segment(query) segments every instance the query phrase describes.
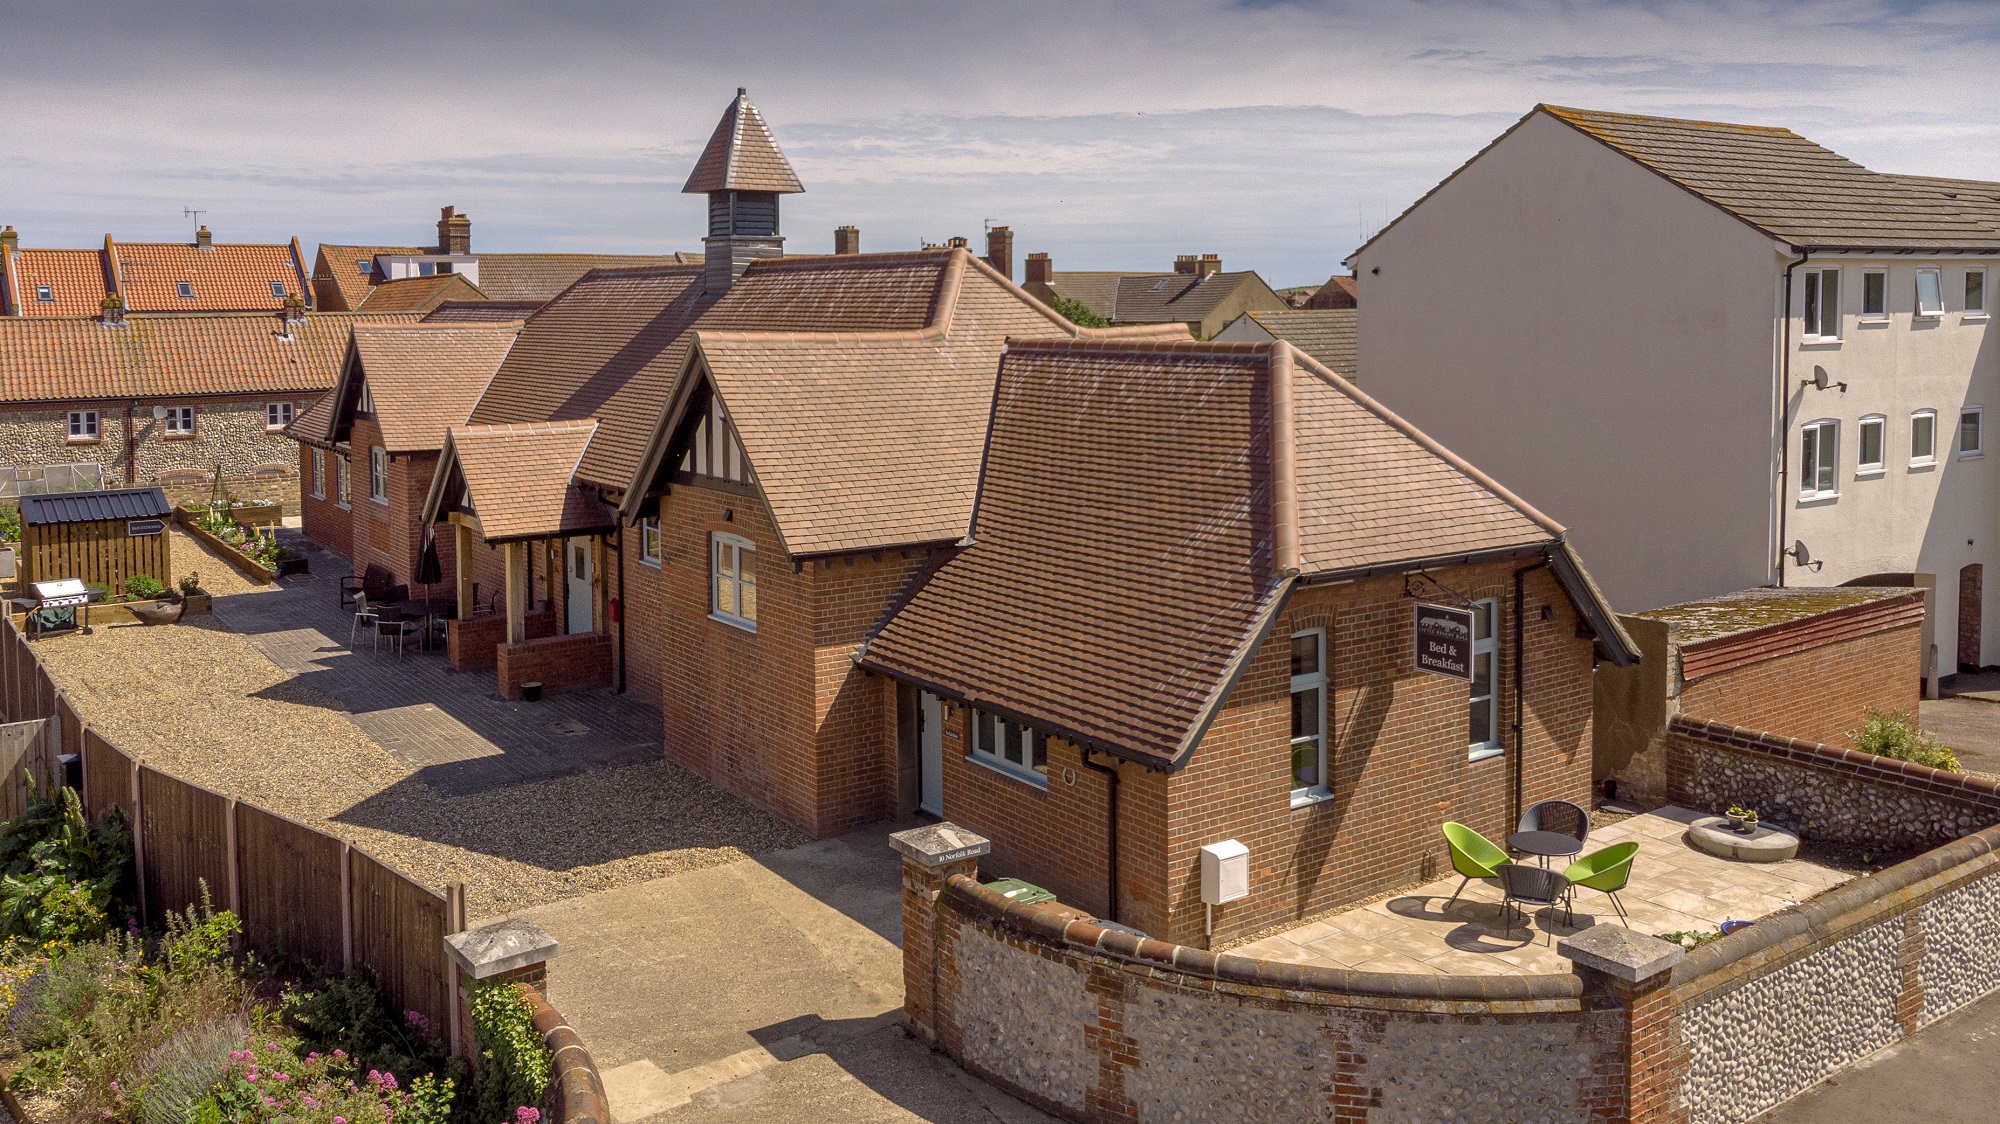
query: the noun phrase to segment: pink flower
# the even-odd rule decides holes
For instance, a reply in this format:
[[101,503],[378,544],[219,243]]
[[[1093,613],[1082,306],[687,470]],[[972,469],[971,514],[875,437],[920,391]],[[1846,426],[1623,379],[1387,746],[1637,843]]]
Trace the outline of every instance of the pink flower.
[[336,1058],[344,1058],[347,1056],[342,1049],[337,1048],[332,1052],[332,1056]]
[[521,1106],[516,1109],[515,1118],[516,1124],[538,1124],[541,1114],[538,1108],[527,1106]]
[[289,1075],[282,1073],[278,1073],[274,1075],[274,1080],[281,1083],[288,1082],[291,1080]]
[[109,1084],[110,1089],[114,1091],[122,1091],[122,1087],[118,1081],[112,1080]]
[[345,1118],[340,1116],[334,1116],[332,1119],[332,1124],[348,1124]]
[[317,1103],[315,1099],[310,1095],[303,1095],[303,1103],[309,1107],[316,1107]]
[[314,1052],[310,1052],[306,1057],[305,1061],[309,1064],[318,1059],[321,1055],[316,1051]]

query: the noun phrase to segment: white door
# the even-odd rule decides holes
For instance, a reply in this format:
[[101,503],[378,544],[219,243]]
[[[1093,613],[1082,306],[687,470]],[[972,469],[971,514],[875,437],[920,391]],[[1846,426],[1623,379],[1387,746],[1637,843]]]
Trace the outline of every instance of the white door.
[[594,628],[594,562],[590,538],[572,538],[567,541],[567,626],[566,631],[572,634],[593,632]]
[[920,746],[919,769],[920,791],[919,810],[942,817],[942,767],[943,753],[942,744],[943,726],[942,703],[938,697],[927,692],[920,692]]

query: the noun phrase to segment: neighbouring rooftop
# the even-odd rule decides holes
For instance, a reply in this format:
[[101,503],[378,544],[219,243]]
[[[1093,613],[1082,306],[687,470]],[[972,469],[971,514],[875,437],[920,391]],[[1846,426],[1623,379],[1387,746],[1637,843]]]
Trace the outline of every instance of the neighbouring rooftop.
[[1909,587],[1872,587],[1786,588],[1755,588],[1669,606],[1634,614],[1642,618],[1666,622],[1676,628],[1676,641],[1685,646],[1769,627],[1792,623],[1830,612],[1910,596],[1914,590]]

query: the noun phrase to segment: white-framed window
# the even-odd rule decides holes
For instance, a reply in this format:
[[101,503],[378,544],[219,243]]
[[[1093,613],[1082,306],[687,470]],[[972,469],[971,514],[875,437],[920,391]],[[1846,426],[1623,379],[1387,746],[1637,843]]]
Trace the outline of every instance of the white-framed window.
[[1916,315],[1920,317],[1935,317],[1942,316],[1944,309],[1940,270],[1933,269],[1921,269],[1916,272]]
[[383,447],[369,447],[370,475],[370,498],[375,502],[387,505],[388,501],[388,455]]
[[1970,318],[1984,317],[1987,312],[1984,293],[1984,286],[1986,271],[1982,268],[1971,268],[1965,272],[1963,291],[1963,313]]
[[72,441],[89,441],[98,439],[100,435],[100,422],[98,410],[73,410],[68,412],[67,421],[68,439]]
[[280,281],[270,281],[271,296],[281,299],[286,296],[286,290],[284,282]]
[[744,453],[737,433],[718,397],[711,396],[708,411],[697,423],[692,440],[681,461],[681,471],[736,482],[755,483],[755,476]]
[[1838,269],[1807,270],[1804,279],[1804,338],[1825,341],[1839,340],[1840,332],[1840,293]]
[[1887,271],[1879,269],[1863,270],[1860,318],[1869,321],[1884,321],[1888,319],[1887,298]]
[[35,289],[35,296],[38,303],[54,303],[56,299],[52,285],[46,284],[36,284]]
[[977,709],[972,709],[973,741],[969,759],[1038,787],[1047,788],[1046,734],[1029,726]]
[[1837,496],[1838,421],[1820,420],[1803,425],[1801,432],[1800,458],[1798,464],[1799,491],[1802,500]]
[[1920,409],[1911,414],[1911,445],[1910,464],[1915,467],[1935,464],[1936,411],[1929,409]]
[[1474,602],[1473,682],[1470,687],[1468,719],[1468,756],[1474,761],[1503,753],[1497,704],[1498,626],[1499,602],[1493,598]]
[[1871,415],[1860,418],[1857,428],[1857,474],[1881,474],[1885,467],[1885,444],[1886,418],[1880,415]]
[[337,496],[336,501],[339,508],[348,509],[351,504],[351,467],[349,458],[345,456],[335,456],[335,463]]
[[176,282],[177,296],[181,299],[193,299],[194,295],[192,283],[187,281]]
[[1290,641],[1291,679],[1290,797],[1294,807],[1321,799],[1330,794],[1326,737],[1326,692],[1327,684],[1324,629],[1314,629],[1293,634]]
[[1982,431],[1983,409],[1979,407],[1964,407],[1960,412],[1957,442],[1957,453],[1960,458],[1969,458],[1983,455],[1983,435]]
[[272,402],[266,404],[266,426],[268,430],[278,430],[291,423],[294,418],[294,404],[290,402]]
[[417,264],[418,276],[423,277],[427,277],[434,276],[437,271],[437,266],[435,262],[424,261]]
[[717,532],[712,537],[712,618],[754,632],[756,628],[756,611],[755,545],[748,540],[732,534]]
[[315,447],[312,451],[312,493],[315,498],[322,500],[326,498],[325,481],[325,468],[326,452]]
[[194,406],[168,406],[164,421],[164,433],[169,436],[193,437],[196,433],[196,415]]
[[657,516],[649,516],[641,519],[641,539],[640,560],[642,564],[658,567],[662,565],[662,546],[659,520]]

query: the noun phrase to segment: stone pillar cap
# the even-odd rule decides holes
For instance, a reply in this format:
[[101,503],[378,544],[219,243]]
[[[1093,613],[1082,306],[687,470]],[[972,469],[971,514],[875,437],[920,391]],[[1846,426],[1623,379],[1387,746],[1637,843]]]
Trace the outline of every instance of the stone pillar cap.
[[473,980],[485,979],[555,958],[559,950],[558,942],[538,926],[523,919],[508,919],[482,928],[447,936],[444,941],[448,955]]
[[1685,959],[1685,953],[1679,945],[1619,926],[1599,924],[1563,939],[1557,944],[1556,953],[1576,963],[1629,982],[1640,982],[1669,970]]
[[888,838],[895,850],[927,867],[936,867],[986,855],[992,850],[990,840],[949,822],[941,822],[894,833]]

